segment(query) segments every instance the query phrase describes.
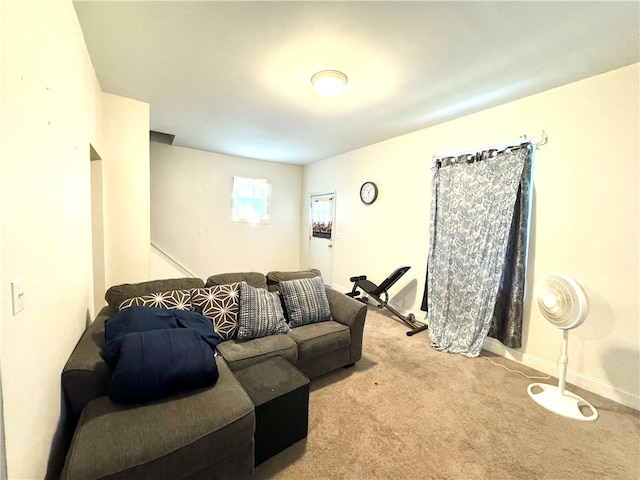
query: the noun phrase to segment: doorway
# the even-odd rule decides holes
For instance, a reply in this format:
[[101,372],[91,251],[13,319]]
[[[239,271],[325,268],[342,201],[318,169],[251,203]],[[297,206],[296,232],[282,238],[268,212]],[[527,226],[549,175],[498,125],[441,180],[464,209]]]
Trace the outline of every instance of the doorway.
[[91,194],[91,210],[93,265],[94,305],[93,319],[105,303],[104,296],[106,288],[105,281],[104,235],[103,181],[102,159],[92,145],[90,145]]
[[310,267],[319,269],[321,271],[324,283],[330,287],[332,283],[333,257],[334,224],[335,216],[335,193],[327,193],[323,194],[310,195],[310,232],[309,257]]

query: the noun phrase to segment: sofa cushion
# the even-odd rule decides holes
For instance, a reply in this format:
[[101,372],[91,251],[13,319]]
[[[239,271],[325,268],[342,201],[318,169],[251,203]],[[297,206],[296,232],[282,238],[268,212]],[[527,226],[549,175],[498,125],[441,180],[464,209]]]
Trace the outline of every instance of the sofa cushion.
[[297,345],[294,340],[287,335],[279,334],[244,341],[240,340],[234,339],[220,343],[217,348],[219,353],[226,361],[231,369],[234,371],[259,363],[269,358],[277,356],[282,356],[294,365],[297,361],[298,355]]
[[292,327],[331,320],[331,316],[330,307],[327,298],[324,284],[321,277],[314,277],[279,282],[287,316]]
[[129,298],[174,290],[189,290],[193,288],[200,288],[204,286],[204,282],[198,278],[187,277],[183,278],[155,280],[129,284],[116,285],[109,288],[105,294],[105,299],[110,307],[116,310],[122,302]]
[[267,281],[264,274],[257,272],[240,272],[236,273],[226,273],[213,275],[208,278],[205,285],[207,287],[234,283],[245,282],[251,286],[258,288],[267,288]]
[[[159,401],[134,407],[118,404],[103,396],[88,403],[81,416],[70,447],[61,478],[65,480],[109,478],[137,479],[182,478],[203,478],[207,475],[218,478],[251,478],[253,470],[253,440],[255,420],[253,404],[224,361],[218,357],[219,380],[214,387],[172,396],[170,401]],[[235,469],[228,473],[226,465],[230,459],[236,461],[230,465]],[[246,460],[236,458],[237,452],[245,452]]]
[[168,309],[191,310],[191,295],[190,290],[171,290],[142,296],[132,297],[122,302],[118,307],[120,311],[133,306],[143,306]]
[[328,321],[326,322],[314,323],[294,328],[289,332],[288,336],[296,342],[298,349],[298,360],[304,360],[316,357],[324,353],[333,351],[350,345],[351,340],[349,328],[344,325],[334,321]]
[[161,399],[182,391],[212,386],[218,379],[218,372],[213,352],[209,346],[194,329],[185,328],[183,329],[168,329],[129,333],[123,337],[120,346],[119,357],[108,388],[108,395],[114,401],[124,403],[141,403]]
[[294,271],[270,271],[266,276],[267,288],[271,291],[280,291],[280,282],[304,278],[311,278],[321,276],[320,270],[316,269],[308,269],[310,270]]
[[235,336],[238,329],[239,295],[240,287],[239,282],[234,284],[219,285],[191,290],[191,303],[194,310],[200,312],[212,321],[214,330],[225,340],[231,339]]
[[287,333],[290,328],[285,321],[280,299],[279,294],[265,290],[265,289],[252,287],[245,282],[241,282],[240,291],[240,305],[238,317],[239,328],[238,331],[238,339],[242,340],[247,339],[251,339],[270,335]]

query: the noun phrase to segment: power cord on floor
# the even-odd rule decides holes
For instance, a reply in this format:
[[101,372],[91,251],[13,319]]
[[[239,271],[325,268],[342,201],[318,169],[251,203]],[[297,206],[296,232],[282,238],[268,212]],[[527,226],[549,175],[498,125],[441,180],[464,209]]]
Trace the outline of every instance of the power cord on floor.
[[511,373],[516,373],[521,375],[529,379],[536,380],[546,380],[551,379],[551,376],[540,377],[538,376],[530,376],[520,371],[510,369],[504,365],[495,362],[489,357],[482,355],[481,356],[482,358],[486,358],[488,360],[494,365],[502,368],[506,370]]

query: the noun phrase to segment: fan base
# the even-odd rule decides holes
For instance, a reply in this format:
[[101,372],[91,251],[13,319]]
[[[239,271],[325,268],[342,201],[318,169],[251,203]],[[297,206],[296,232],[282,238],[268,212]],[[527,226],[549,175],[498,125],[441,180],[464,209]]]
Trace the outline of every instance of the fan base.
[[[593,421],[598,418],[598,414],[595,408],[589,403],[577,395],[567,391],[561,391],[559,387],[551,385],[539,383],[529,385],[528,390],[529,396],[540,405],[549,410],[561,416],[577,420],[586,421]],[[537,387],[542,390],[536,393],[532,390]]]

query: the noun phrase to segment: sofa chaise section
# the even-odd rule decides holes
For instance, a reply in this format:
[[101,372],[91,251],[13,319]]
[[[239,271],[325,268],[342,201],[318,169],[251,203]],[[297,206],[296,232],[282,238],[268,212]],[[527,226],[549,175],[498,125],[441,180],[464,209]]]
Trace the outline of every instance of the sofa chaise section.
[[168,290],[203,287],[204,283],[201,279],[183,279],[154,281],[111,287],[105,296],[108,302],[82,336],[62,371],[62,385],[69,409],[69,418],[75,425],[75,431],[62,474],[62,480],[101,479],[105,478],[132,479],[252,479],[255,420],[254,406],[248,395],[238,382],[223,358],[215,359],[219,377],[215,385],[209,388],[190,391],[145,404],[122,404],[114,402],[106,395],[112,371],[100,355],[105,342],[105,321],[114,313],[121,302],[133,295],[146,295]]
[[164,400],[133,406],[122,406],[103,396],[90,401],[82,411],[61,478],[66,479],[100,479],[107,478],[130,479],[250,479],[253,474],[253,457],[255,420],[253,404],[223,360],[217,358],[219,377],[215,387],[173,396]]

